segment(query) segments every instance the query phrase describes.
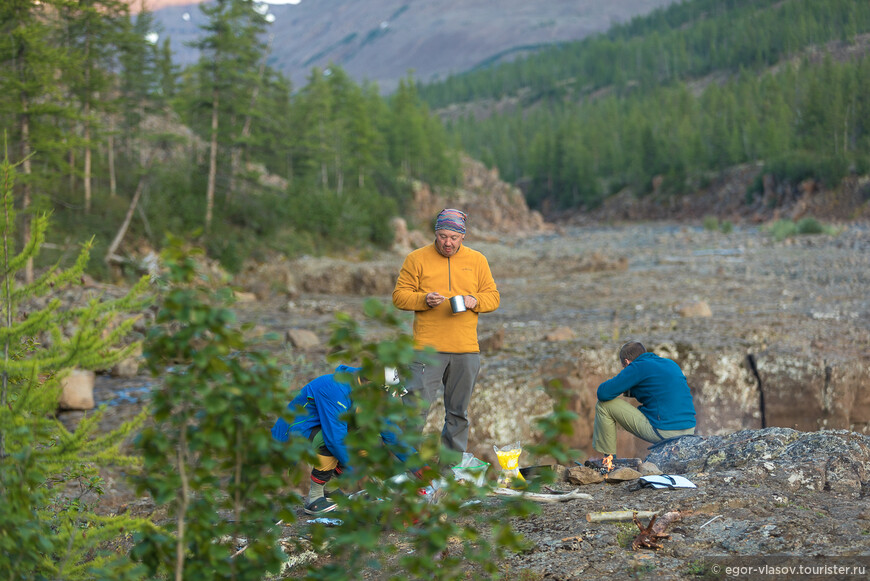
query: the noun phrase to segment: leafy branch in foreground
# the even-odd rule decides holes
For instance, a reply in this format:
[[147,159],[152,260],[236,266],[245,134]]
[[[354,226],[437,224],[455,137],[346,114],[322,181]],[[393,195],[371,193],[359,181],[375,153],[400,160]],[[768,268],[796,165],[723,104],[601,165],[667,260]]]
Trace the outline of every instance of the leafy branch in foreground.
[[[0,242],[2,246],[0,292],[0,343],[3,351],[0,363],[0,518],[0,571],[16,579],[82,579],[105,578],[122,579],[135,574],[136,568],[125,556],[108,548],[108,543],[149,524],[126,516],[99,516],[93,510],[103,488],[98,467],[110,465],[132,466],[137,460],[120,452],[120,446],[144,419],[144,414],[108,433],[98,435],[102,410],[83,418],[74,431],[69,431],[55,416],[63,376],[72,368],[105,369],[130,354],[137,346],[120,347],[135,321],[132,317],[118,323],[120,315],[142,305],[146,281],[141,282],[121,300],[91,300],[86,306],[63,308],[58,299],[49,300],[43,308],[33,306],[37,300],[80,280],[92,246],[86,243],[73,266],[65,270],[56,265],[30,283],[21,283],[16,276],[40,250],[49,223],[46,216],[36,216],[32,222],[32,236],[20,252],[15,253],[15,216],[13,199],[15,168],[6,154],[0,167],[2,197]],[[64,334],[65,326],[74,329],[70,337]],[[66,492],[77,487],[77,494]]]
[[[168,506],[172,521],[168,527],[144,532],[131,553],[154,574],[171,574],[177,579],[260,579],[279,570],[285,558],[277,542],[281,530],[274,502],[284,484],[281,471],[303,456],[301,448],[286,447],[273,440],[265,421],[280,414],[287,402],[279,367],[267,353],[249,350],[230,304],[231,289],[212,292],[197,272],[194,250],[185,249],[180,239],[172,238],[163,258],[166,268],[166,290],[156,322],[147,339],[144,353],[152,374],[164,377],[161,388],[153,394],[151,410],[155,422],[143,430],[137,442],[145,468],[136,481],[141,492],[149,492],[156,504]],[[288,523],[296,519],[290,512],[282,515]],[[233,557],[243,545],[244,553]]]
[[[381,578],[399,579],[416,578],[457,579],[498,576],[498,562],[507,552],[523,549],[523,539],[510,527],[510,518],[523,516],[539,509],[536,504],[517,498],[506,499],[494,508],[484,500],[490,488],[455,480],[449,467],[457,462],[456,454],[440,448],[440,434],[420,435],[419,414],[410,412],[397,397],[390,397],[376,381],[354,391],[355,414],[349,417],[356,427],[347,437],[355,469],[344,477],[353,489],[361,485],[365,493],[347,501],[339,501],[342,525],[334,528],[313,527],[314,546],[327,546],[330,560],[309,573],[309,578],[340,579],[357,576],[365,568],[380,570]],[[366,329],[385,328],[391,338],[384,340],[367,340],[363,324],[344,314],[338,314],[330,343],[333,360],[361,365],[366,377],[378,377],[377,370],[385,366],[398,367],[401,377],[409,377],[408,366],[415,357],[412,337],[401,330],[401,319],[395,310],[371,299],[365,303]],[[563,456],[556,441],[570,430],[570,418],[557,414],[538,423],[543,437],[534,450],[537,455]],[[404,443],[418,450],[405,465],[400,464],[380,442],[380,433],[395,429]],[[440,471],[424,469],[424,479],[436,478],[437,493],[421,496],[418,490],[426,484],[411,478],[398,485],[389,483],[389,477],[420,466],[441,467]],[[400,544],[413,548],[396,559],[397,566],[391,566]]]
[[[337,480],[344,490],[361,492],[349,497],[334,497],[339,506],[340,527],[310,524],[310,544],[299,538],[281,538],[277,519],[292,525],[302,502],[297,493],[281,494],[286,483],[281,472],[314,460],[308,439],[292,435],[286,444],[272,439],[269,428],[301,385],[283,386],[282,371],[270,356],[249,348],[231,308],[229,288],[215,293],[202,284],[192,252],[184,249],[180,240],[173,240],[164,254],[168,286],[157,321],[146,344],[145,354],[153,373],[165,375],[165,385],[153,395],[154,425],[144,429],[138,441],[146,465],[138,485],[170,510],[170,525],[144,532],[131,554],[155,575],[223,579],[260,579],[268,575],[286,575],[290,560],[281,550],[299,554],[313,547],[320,557],[290,571],[304,567],[308,579],[348,579],[372,570],[382,579],[497,577],[499,560],[509,551],[522,549],[523,541],[510,526],[510,518],[530,514],[538,505],[516,498],[484,503],[489,487],[455,481],[449,467],[459,459],[439,447],[438,434],[421,435],[420,416],[404,405],[402,399],[383,389],[383,367],[396,367],[405,378],[415,356],[412,336],[402,330],[402,320],[395,310],[371,298],[365,303],[363,322],[339,312],[333,326],[328,360],[362,368],[361,376],[374,379],[352,388],[353,406],[343,417],[350,429],[346,440],[351,466]],[[570,428],[570,417],[559,413],[540,421],[542,439],[534,453],[562,457],[555,441]],[[424,479],[390,480],[422,468]],[[437,484],[437,494],[419,494],[429,481]],[[384,444],[383,434],[392,434],[390,446]],[[413,550],[399,552],[399,545]]]

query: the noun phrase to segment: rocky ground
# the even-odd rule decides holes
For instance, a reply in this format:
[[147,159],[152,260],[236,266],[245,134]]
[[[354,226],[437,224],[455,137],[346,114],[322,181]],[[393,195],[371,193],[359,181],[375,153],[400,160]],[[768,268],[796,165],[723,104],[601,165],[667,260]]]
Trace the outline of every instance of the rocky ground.
[[[849,224],[837,235],[804,236],[777,242],[756,226],[739,227],[727,234],[694,226],[660,223],[643,225],[568,227],[544,233],[468,239],[467,244],[487,254],[502,297],[499,310],[479,317],[484,363],[471,411],[474,422],[471,443],[474,454],[492,460],[492,444],[534,438],[533,420],[552,409],[551,391],[545,387],[554,378],[571,393],[573,410],[580,416],[572,446],[589,453],[595,387],[618,371],[615,352],[629,337],[643,341],[648,348],[680,362],[694,392],[701,434],[716,434],[765,426],[780,426],[812,431],[828,427],[867,433],[870,416],[870,302],[870,229],[865,225]],[[304,351],[326,372],[322,359],[331,321],[338,310],[362,317],[362,302],[371,295],[387,303],[402,257],[396,254],[363,263],[301,260],[286,268],[295,274],[294,295],[250,302],[245,315],[266,330],[304,329],[316,335],[316,342]],[[622,441],[626,455],[637,456],[644,450],[627,438]]]
[[[776,242],[755,226],[739,226],[728,234],[694,225],[658,223],[617,226],[565,227],[533,235],[469,237],[467,244],[487,254],[503,298],[500,309],[479,319],[485,346],[483,369],[472,406],[472,453],[497,465],[491,446],[537,437],[531,421],[552,409],[552,394],[543,386],[555,377],[574,393],[573,405],[579,416],[572,442],[581,463],[589,452],[590,394],[599,381],[617,371],[615,351],[627,338],[639,338],[655,351],[676,358],[685,369],[698,406],[700,437],[653,453],[629,438],[620,439],[620,457],[650,458],[663,470],[688,476],[699,488],[691,490],[631,490],[632,483],[558,484],[561,491],[578,488],[592,498],[542,504],[540,514],[513,521],[534,547],[499,564],[506,577],[525,579],[651,578],[723,578],[726,566],[842,566],[858,564],[870,567],[870,514],[867,507],[870,455],[868,399],[870,360],[870,228],[861,224],[845,224],[838,235],[807,236]],[[323,358],[329,325],[338,310],[359,316],[365,295],[387,300],[403,254],[398,253],[366,262],[330,262],[326,271],[312,259],[285,265],[283,277],[272,275],[268,293],[237,305],[243,319],[255,322],[259,331],[309,330],[315,341],[305,349],[286,343],[277,350],[303,377],[327,370]],[[588,523],[588,512],[615,510],[679,512],[659,550],[631,548],[638,527],[629,522]],[[146,401],[153,379],[140,377],[122,380],[101,374],[97,381],[97,403],[109,403],[109,422],[131,416]],[[149,500],[134,498],[120,476],[108,474],[106,511],[125,505],[147,514]],[[758,377],[768,398],[762,431]],[[304,281],[318,280],[317,288],[342,287],[339,293],[318,293]],[[300,522],[287,533],[304,535],[307,525],[300,509]],[[522,457],[521,465],[544,464],[548,459]],[[488,497],[485,509],[498,510],[499,497]],[[747,353],[755,356],[757,376],[747,363]],[[428,425],[437,430],[437,406]],[[825,578],[864,578],[832,575]]]
[[[870,517],[865,498],[870,439],[862,436],[854,457],[865,485],[835,492],[787,483],[804,469],[817,469],[817,465],[799,456],[802,445],[836,457],[839,442],[826,441],[850,437],[845,433],[808,434],[779,428],[739,432],[715,442],[715,450],[699,439],[655,451],[649,457],[673,474],[681,467],[671,456],[693,459],[678,472],[686,475],[698,488],[679,490],[633,489],[631,482],[594,484],[581,487],[592,495],[592,499],[543,507],[541,515],[516,522],[517,529],[536,541],[537,550],[510,558],[512,567],[532,569],[543,579],[636,578],[663,579],[708,578],[768,578],[761,575],[728,575],[725,567],[773,566],[870,565],[867,537],[870,532]],[[614,522],[590,523],[583,517],[591,511],[657,511],[659,521],[674,518],[663,531],[671,537],[660,540],[660,550],[631,547],[639,531],[635,524]],[[854,579],[865,578],[864,574],[804,576],[793,574],[775,578],[789,579],[820,578]],[[640,519],[645,527],[650,519]]]

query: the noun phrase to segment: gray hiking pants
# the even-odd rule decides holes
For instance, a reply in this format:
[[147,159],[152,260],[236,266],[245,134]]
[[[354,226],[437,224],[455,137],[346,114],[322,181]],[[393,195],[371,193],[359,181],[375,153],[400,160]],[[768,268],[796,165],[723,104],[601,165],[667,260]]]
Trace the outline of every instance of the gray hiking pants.
[[679,430],[657,430],[650,423],[646,416],[629,402],[621,398],[617,398],[607,401],[598,401],[596,405],[593,432],[593,448],[600,453],[616,455],[617,439],[617,426],[621,427],[637,437],[650,443],[654,443],[677,436],[694,434],[695,428]]
[[466,452],[469,433],[468,407],[480,368],[480,353],[437,353],[432,357],[426,356],[426,363],[421,351],[418,357],[411,365],[412,376],[406,385],[409,393],[402,399],[406,404],[419,406],[422,421],[425,423],[431,405],[442,389],[445,409],[444,423],[441,436],[442,444],[447,448],[461,452]]

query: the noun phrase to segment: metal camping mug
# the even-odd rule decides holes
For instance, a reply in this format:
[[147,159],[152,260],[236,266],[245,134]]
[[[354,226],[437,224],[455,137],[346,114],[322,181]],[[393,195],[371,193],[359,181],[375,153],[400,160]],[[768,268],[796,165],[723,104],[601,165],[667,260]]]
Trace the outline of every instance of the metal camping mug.
[[465,299],[464,295],[458,295],[450,298],[451,309],[454,314],[463,312],[467,310],[465,304]]

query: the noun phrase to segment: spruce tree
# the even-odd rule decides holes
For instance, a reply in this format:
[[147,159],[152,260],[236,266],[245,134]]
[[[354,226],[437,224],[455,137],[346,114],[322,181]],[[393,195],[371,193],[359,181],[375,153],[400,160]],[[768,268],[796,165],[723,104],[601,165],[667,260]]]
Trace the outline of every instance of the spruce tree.
[[217,0],[213,2],[200,4],[200,9],[207,19],[203,27],[204,36],[193,45],[201,50],[201,57],[197,65],[200,98],[206,103],[210,118],[208,130],[210,144],[208,178],[206,197],[205,230],[210,230],[214,214],[217,183],[218,163],[220,156],[227,156],[242,134],[243,121],[252,100],[251,95],[261,83],[260,67],[266,48],[261,37],[267,26],[267,19],[257,8],[252,0]]
[[[0,119],[3,127],[8,128],[17,158],[21,160],[20,205],[25,211],[32,205],[39,205],[43,195],[59,178],[58,168],[63,166],[67,138],[57,120],[74,116],[74,107],[63,95],[62,87],[57,78],[58,71],[69,67],[68,55],[59,38],[62,27],[58,23],[59,0],[49,0],[39,3],[28,0],[7,0],[0,3],[0,34],[6,40],[0,44]],[[31,258],[25,266],[25,277],[28,282],[33,281],[33,263]],[[26,242],[30,237],[30,221],[24,221],[21,234]],[[32,165],[31,154],[38,151],[41,163],[36,168]]]

